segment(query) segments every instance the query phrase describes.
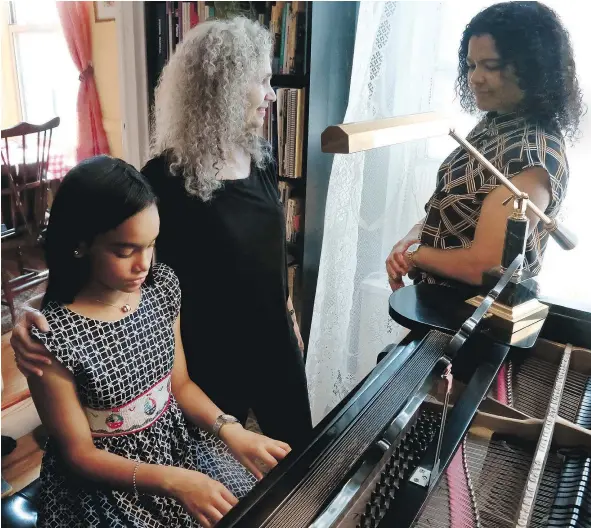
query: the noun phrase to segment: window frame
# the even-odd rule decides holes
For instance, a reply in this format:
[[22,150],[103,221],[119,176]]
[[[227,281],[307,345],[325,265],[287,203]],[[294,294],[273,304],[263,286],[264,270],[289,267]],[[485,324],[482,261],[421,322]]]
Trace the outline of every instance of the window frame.
[[62,30],[59,23],[29,24],[18,24],[16,20],[16,16],[14,4],[14,0],[11,0],[6,3],[7,15],[7,25],[10,48],[10,53],[15,84],[15,88],[17,93],[18,111],[17,111],[20,122],[28,120],[26,109],[26,102],[24,98],[25,91],[23,84],[21,72],[19,70],[19,60],[18,48],[16,44],[17,35],[29,33],[56,33],[61,34]]

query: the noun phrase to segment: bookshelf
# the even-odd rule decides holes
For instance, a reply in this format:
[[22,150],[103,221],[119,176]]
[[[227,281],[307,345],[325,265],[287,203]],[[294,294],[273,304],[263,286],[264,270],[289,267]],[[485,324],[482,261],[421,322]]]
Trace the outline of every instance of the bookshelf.
[[[274,53],[272,85],[279,96],[263,132],[273,146],[277,162],[280,191],[284,196],[288,237],[287,241],[290,290],[304,339],[307,344],[311,320],[321,251],[325,201],[333,156],[320,153],[320,134],[328,125],[342,122],[346,109],[354,45],[357,2],[171,2],[151,1],[144,3],[148,98],[151,109],[156,84],[171,48],[192,25],[209,17],[222,18],[239,14],[257,19],[275,33],[276,49]],[[290,145],[279,156],[279,111],[282,100],[284,113],[291,113],[283,123],[284,132],[290,125],[298,138],[289,137]],[[291,39],[283,31],[291,22]]]

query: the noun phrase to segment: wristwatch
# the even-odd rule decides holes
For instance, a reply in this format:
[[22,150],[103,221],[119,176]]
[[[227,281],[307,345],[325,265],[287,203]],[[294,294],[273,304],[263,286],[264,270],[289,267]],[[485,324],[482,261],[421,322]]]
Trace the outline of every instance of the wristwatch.
[[416,242],[409,246],[406,251],[405,255],[408,261],[412,266],[416,268],[417,266],[414,260],[415,255],[422,245],[420,242]]
[[240,423],[238,419],[232,415],[226,414],[222,414],[217,417],[214,423],[212,429],[214,435],[218,437],[222,427],[227,424]]

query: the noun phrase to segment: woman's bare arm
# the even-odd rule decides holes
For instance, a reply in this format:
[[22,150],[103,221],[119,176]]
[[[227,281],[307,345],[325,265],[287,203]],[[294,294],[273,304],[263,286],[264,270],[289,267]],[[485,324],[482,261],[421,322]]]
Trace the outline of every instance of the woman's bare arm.
[[390,285],[394,291],[403,286],[402,277],[407,274],[409,270],[409,266],[404,254],[412,244],[419,241],[422,228],[425,218],[412,227],[406,236],[396,243],[386,260],[386,269],[388,276]]
[[[504,207],[503,202],[512,195],[504,186],[498,186],[485,198],[476,228],[473,242],[470,248],[445,250],[422,246],[413,256],[417,267],[430,273],[475,285],[481,284],[483,273],[501,263],[507,219],[512,210],[512,200]],[[551,193],[548,173],[543,168],[535,167],[526,170],[512,178],[512,182],[521,190],[529,195],[530,199],[543,211],[547,208],[551,199]],[[529,230],[533,230],[537,224],[538,218],[528,210],[527,214],[530,221]]]

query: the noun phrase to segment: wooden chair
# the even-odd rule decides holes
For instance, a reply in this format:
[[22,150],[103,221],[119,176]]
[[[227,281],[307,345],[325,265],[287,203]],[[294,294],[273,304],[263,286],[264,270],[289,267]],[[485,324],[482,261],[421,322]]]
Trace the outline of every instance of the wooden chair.
[[[8,305],[14,323],[15,318],[14,299],[16,294],[39,284],[47,279],[48,271],[25,268],[22,248],[27,246],[34,247],[39,243],[40,236],[46,226],[49,183],[48,172],[49,160],[53,131],[60,123],[61,118],[57,117],[41,125],[35,125],[23,122],[11,128],[1,131],[2,164],[1,169],[3,205],[8,205],[10,209],[10,226],[3,213],[1,238],[3,259],[7,259],[5,251],[15,250],[19,273],[16,277],[10,278],[5,270],[6,266],[2,265],[2,289],[4,296],[2,303]],[[29,202],[33,203],[29,211]]]

